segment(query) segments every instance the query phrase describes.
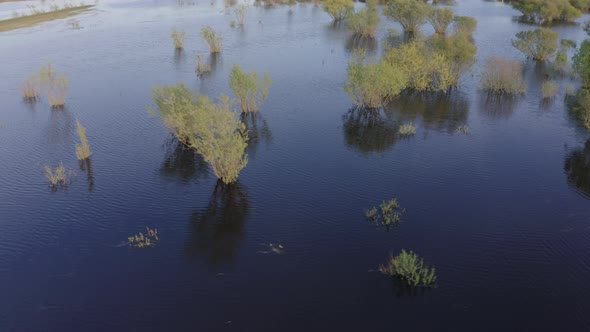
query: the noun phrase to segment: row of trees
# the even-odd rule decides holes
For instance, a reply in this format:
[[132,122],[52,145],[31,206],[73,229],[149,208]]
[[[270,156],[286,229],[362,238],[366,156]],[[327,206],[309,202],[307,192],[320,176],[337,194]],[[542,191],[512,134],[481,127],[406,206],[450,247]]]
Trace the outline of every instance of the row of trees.
[[584,12],[590,11],[590,0],[516,0],[511,3],[513,7],[523,13],[525,19],[534,23],[541,24],[557,21],[572,21],[582,16]]

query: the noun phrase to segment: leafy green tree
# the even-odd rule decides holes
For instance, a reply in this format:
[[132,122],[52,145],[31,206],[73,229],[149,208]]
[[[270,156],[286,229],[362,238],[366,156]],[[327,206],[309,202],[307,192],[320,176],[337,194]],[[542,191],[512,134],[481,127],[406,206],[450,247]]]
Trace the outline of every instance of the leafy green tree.
[[417,0],[391,0],[383,13],[401,24],[405,32],[410,33],[414,33],[418,31],[421,25],[425,24],[431,9],[425,2]]
[[352,0],[326,0],[323,5],[323,9],[330,15],[335,22],[343,20],[346,16],[348,14],[354,10],[354,4]]
[[540,28],[534,30],[522,31],[516,34],[516,39],[512,41],[512,45],[528,57],[541,62],[547,61],[550,57],[554,55],[557,50],[557,42],[559,37],[558,33],[548,29]]

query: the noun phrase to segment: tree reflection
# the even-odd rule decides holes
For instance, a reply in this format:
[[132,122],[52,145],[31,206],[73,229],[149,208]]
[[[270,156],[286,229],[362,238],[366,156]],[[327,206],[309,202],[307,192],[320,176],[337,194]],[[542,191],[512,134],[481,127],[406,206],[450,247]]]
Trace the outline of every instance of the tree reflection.
[[87,173],[88,190],[89,192],[93,192],[94,186],[94,177],[92,167],[92,162],[90,158],[87,159],[79,161],[80,169],[82,171]]
[[349,53],[353,53],[357,50],[363,50],[366,55],[372,55],[376,53],[378,44],[376,39],[371,37],[360,37],[355,35],[351,35],[346,39],[345,48]]
[[272,142],[272,133],[266,121],[260,113],[251,112],[241,113],[241,122],[245,125],[248,132],[248,145],[246,151],[250,156],[254,156],[256,152],[257,148],[260,143],[263,143],[267,145]]
[[201,209],[193,213],[191,220],[191,238],[186,250],[189,255],[198,255],[203,256],[210,265],[215,266],[232,261],[237,254],[244,231],[244,226],[248,216],[250,208],[246,188],[238,182],[228,185],[218,181],[205,209]]
[[590,197],[590,139],[585,142],[584,147],[572,151],[566,156],[564,164],[564,170],[567,177],[567,181],[570,186],[574,186],[587,197]]
[[379,152],[383,152],[389,149],[395,144],[397,137],[397,129],[395,120],[388,117],[382,110],[361,108],[356,107],[349,110],[343,117],[343,127],[345,142],[350,147],[358,150],[363,153]]
[[68,142],[71,138],[73,125],[73,121],[72,117],[66,107],[62,109],[51,109],[49,115],[49,119],[48,123],[47,134],[48,142],[52,144],[58,144]]
[[467,124],[469,109],[469,104],[467,99],[457,91],[451,91],[444,93],[411,93],[403,95],[389,103],[386,107],[386,112],[396,117],[400,123],[413,122],[413,123],[422,122],[424,129],[430,129],[442,131],[452,134],[456,132],[457,128]]
[[167,143],[167,153],[164,161],[161,167],[161,174],[165,175],[172,179],[177,179],[181,182],[186,183],[193,179],[206,178],[209,171],[207,163],[203,159],[195,150],[180,143],[175,138],[171,138]]
[[515,96],[496,94],[497,93],[480,92],[479,99],[480,109],[483,114],[493,120],[500,119],[507,119],[511,117],[514,112],[518,99],[519,98]]

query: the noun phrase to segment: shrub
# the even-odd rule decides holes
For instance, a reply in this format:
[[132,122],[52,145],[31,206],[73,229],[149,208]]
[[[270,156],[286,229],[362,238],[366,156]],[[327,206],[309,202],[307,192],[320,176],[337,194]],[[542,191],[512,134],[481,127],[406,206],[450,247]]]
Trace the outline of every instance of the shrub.
[[221,50],[222,41],[222,37],[215,32],[210,26],[204,26],[201,30],[201,34],[202,38],[206,41],[209,46],[211,54],[212,53],[219,53]]
[[420,26],[426,23],[430,8],[423,1],[409,0],[391,0],[383,13],[401,24],[405,32],[414,33],[418,31]]
[[374,109],[381,108],[389,100],[399,95],[406,86],[407,82],[407,78],[400,68],[391,65],[385,61],[381,61],[377,63],[369,64],[364,64],[364,55],[358,54],[355,60],[351,61],[348,66],[347,73],[347,82],[344,87],[345,92],[349,95],[354,104],[359,107]]
[[388,228],[400,222],[403,211],[400,206],[396,198],[387,201],[383,201],[378,207],[380,208],[374,207],[364,213],[367,219],[367,220],[375,224],[384,226]]
[[323,5],[323,9],[330,15],[335,22],[343,20],[346,16],[346,15],[354,10],[354,4],[352,0],[326,0]]
[[225,183],[231,183],[236,181],[239,173],[247,164],[247,157],[245,153],[248,137],[244,126],[231,109],[232,102],[228,97],[222,96],[219,103],[215,104],[206,96],[192,93],[184,85],[180,84],[175,86],[153,89],[154,99],[166,126],[172,130],[177,138],[185,144],[195,149],[211,167],[215,175]]
[[583,87],[587,89],[590,88],[590,40],[586,40],[582,42],[580,47],[577,51],[573,58],[573,66],[577,73],[582,79]]
[[431,24],[437,34],[445,34],[448,27],[453,21],[453,11],[448,8],[441,8],[443,9],[436,8],[438,9],[431,10],[428,16],[428,20]]
[[356,12],[351,12],[347,17],[347,25],[349,29],[353,31],[356,36],[365,37],[374,37],[381,19],[377,10],[375,1],[369,1],[367,3],[367,7],[359,10]]
[[240,26],[244,26],[247,14],[247,8],[248,8],[246,4],[239,4],[235,9],[235,13],[237,24]]
[[512,40],[512,45],[528,57],[541,62],[548,60],[557,50],[558,33],[548,29],[539,28],[534,30],[522,31],[516,34],[516,40]]
[[196,66],[196,72],[198,77],[201,77],[211,71],[211,66],[203,61],[203,59],[202,55],[198,55],[197,57]]
[[141,232],[130,237],[128,237],[128,242],[129,246],[140,248],[146,248],[154,246],[156,242],[160,240],[157,229],[151,229],[148,227],[146,227],[146,233],[145,235]]
[[173,43],[176,49],[182,49],[184,44],[185,35],[185,31],[181,30],[177,30],[176,28],[173,28],[171,36],[173,41]]
[[258,73],[254,72],[248,73],[244,73],[242,69],[238,64],[233,66],[230,76],[230,86],[236,96],[241,108],[242,112],[254,112],[258,111],[261,105],[267,97],[269,89],[272,81],[266,72],[263,77],[259,77]]
[[91,155],[91,153],[86,134],[86,128],[82,126],[78,119],[77,122],[77,132],[80,139],[81,144],[76,144],[76,155],[78,160],[84,160],[88,159]]
[[37,86],[38,86],[37,77],[33,76],[31,76],[22,84],[21,89],[23,96],[23,98],[27,101],[34,101],[37,99],[38,95]]
[[500,94],[505,94],[514,95],[526,93],[526,85],[522,76],[522,72],[523,68],[521,63],[517,61],[493,57],[487,59],[481,74],[481,88],[487,91]]
[[50,105],[54,108],[62,107],[65,103],[65,99],[67,92],[67,80],[65,76],[61,74],[58,75],[52,68],[51,63],[46,66],[42,67],[41,71],[39,75],[39,84],[43,91],[47,94]]
[[553,81],[544,81],[542,85],[542,94],[544,99],[550,99],[554,97],[557,93],[559,89],[559,88],[558,84]]
[[432,36],[428,41],[429,45],[433,50],[435,52],[444,55],[446,61],[451,69],[452,75],[449,82],[451,86],[456,86],[463,73],[471,69],[475,63],[476,59],[477,48],[475,44],[470,41],[469,36],[465,33],[455,34],[456,35],[446,37],[438,35]]
[[404,124],[400,126],[398,133],[402,136],[411,136],[415,134],[416,132],[416,128],[413,124],[409,123],[408,124]]
[[470,35],[474,32],[477,27],[477,20],[474,18],[466,16],[455,16],[453,20],[453,27],[456,34],[466,34]]
[[402,250],[400,254],[396,256],[391,255],[386,263],[379,266],[379,271],[384,274],[391,276],[397,276],[411,286],[417,286],[430,287],[435,285],[436,281],[436,271],[434,267],[427,267],[422,259],[412,251],[408,252]]
[[50,166],[45,166],[46,179],[48,180],[53,189],[57,189],[57,187],[62,186],[67,186],[69,183],[72,174],[66,170],[66,169],[61,161],[59,165],[54,171]]
[[567,0],[516,0],[512,2],[512,6],[523,13],[524,17],[530,21],[541,24],[543,23],[555,21],[571,21],[582,16],[582,12],[577,8],[576,8]]

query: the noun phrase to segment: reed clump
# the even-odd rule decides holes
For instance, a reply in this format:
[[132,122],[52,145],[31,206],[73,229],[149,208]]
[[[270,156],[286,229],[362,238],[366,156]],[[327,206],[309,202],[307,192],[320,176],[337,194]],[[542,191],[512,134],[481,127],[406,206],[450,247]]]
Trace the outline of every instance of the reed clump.
[[86,160],[92,155],[86,134],[86,129],[77,119],[77,132],[80,140],[80,144],[76,144],[76,155],[78,160]]
[[436,271],[434,267],[429,267],[423,262],[425,261],[412,251],[407,252],[402,249],[401,253],[396,256],[390,255],[390,256],[386,263],[379,266],[379,270],[382,274],[399,277],[402,281],[406,282],[409,286],[426,287],[430,287],[435,286],[437,278],[436,275]]
[[195,69],[198,77],[201,77],[210,72],[211,72],[211,66],[203,60],[203,56],[199,54],[197,57],[196,63],[196,67]]
[[218,53],[221,51],[222,43],[222,37],[209,26],[204,26],[201,30],[201,34],[202,38],[206,41],[209,46],[210,50],[210,53]]
[[22,84],[21,89],[23,95],[23,99],[27,101],[36,101],[39,95],[38,88],[38,78],[35,76],[31,76]]
[[56,73],[51,64],[47,64],[49,65],[43,66],[38,76],[39,84],[41,90],[45,92],[48,97],[48,101],[52,108],[57,108],[65,106],[65,99],[67,94],[68,82],[65,75]]
[[186,34],[185,31],[176,29],[177,28],[173,28],[171,35],[175,49],[183,49],[184,45],[184,42]]
[[140,248],[145,248],[152,247],[160,240],[159,235],[157,229],[151,229],[148,227],[146,227],[146,233],[144,234],[141,232],[132,236],[128,237],[128,242],[129,246]]
[[50,184],[53,189],[57,189],[59,186],[64,187],[68,185],[70,181],[72,175],[72,171],[67,171],[65,167],[61,161],[59,166],[54,169],[47,165],[45,167],[45,175]]
[[524,94],[526,91],[526,84],[522,76],[523,67],[521,63],[517,61],[495,57],[489,57],[486,62],[483,69],[480,80],[481,88],[486,91],[499,94],[515,95]]
[[248,73],[244,72],[238,64],[233,66],[230,76],[230,86],[236,97],[243,113],[252,112],[257,112],[262,104],[268,96],[269,89],[272,83],[272,82],[266,71],[261,78],[255,71]]

